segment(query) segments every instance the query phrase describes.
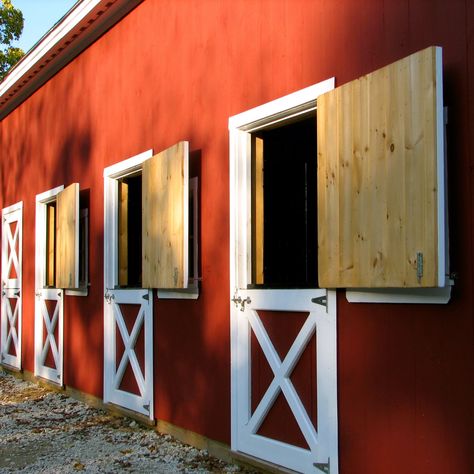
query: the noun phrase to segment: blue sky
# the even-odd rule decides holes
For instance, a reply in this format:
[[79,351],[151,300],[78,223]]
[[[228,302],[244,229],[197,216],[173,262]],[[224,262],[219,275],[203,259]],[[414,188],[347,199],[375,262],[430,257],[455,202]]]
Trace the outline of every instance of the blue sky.
[[12,0],[12,4],[21,10],[24,16],[25,20],[23,33],[19,41],[15,42],[15,46],[22,48],[26,52],[75,4],[77,0]]

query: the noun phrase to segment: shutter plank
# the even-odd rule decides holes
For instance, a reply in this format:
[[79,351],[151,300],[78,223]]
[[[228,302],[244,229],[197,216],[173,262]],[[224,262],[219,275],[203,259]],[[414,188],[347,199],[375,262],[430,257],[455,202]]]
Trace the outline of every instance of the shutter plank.
[[187,288],[188,278],[188,163],[189,146],[187,141],[179,143],[156,155],[143,164],[142,184],[143,228],[142,263],[144,288]]
[[46,207],[46,267],[46,286],[53,287],[55,286],[55,258],[56,252],[55,248],[56,244],[55,242],[56,234],[56,206],[52,204],[48,204]]
[[[438,187],[439,139],[436,122],[441,113],[438,94],[437,69],[442,67],[435,47],[431,47],[336,89],[318,98],[317,116],[318,128],[318,248],[319,283],[321,287],[433,287],[443,283],[438,274],[439,245],[438,240]],[[417,274],[417,252],[423,253],[423,277],[419,280]]]
[[118,183],[118,254],[119,286],[128,286],[128,201],[128,184],[120,180]]
[[253,186],[253,196],[254,210],[252,214],[254,219],[254,246],[253,250],[254,256],[254,277],[253,282],[256,284],[264,284],[264,139],[253,135],[252,140],[252,144],[254,151],[254,169],[252,176],[254,181]]
[[79,288],[79,183],[73,183],[57,195],[56,248],[56,287],[67,289]]

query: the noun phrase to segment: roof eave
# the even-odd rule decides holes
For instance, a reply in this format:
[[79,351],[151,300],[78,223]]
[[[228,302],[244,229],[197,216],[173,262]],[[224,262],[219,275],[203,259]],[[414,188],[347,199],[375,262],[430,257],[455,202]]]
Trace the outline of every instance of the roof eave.
[[143,0],[83,0],[76,3],[70,11],[47,33],[41,39],[4,78],[0,85],[0,121],[46,82],[55,74],[140,3]]

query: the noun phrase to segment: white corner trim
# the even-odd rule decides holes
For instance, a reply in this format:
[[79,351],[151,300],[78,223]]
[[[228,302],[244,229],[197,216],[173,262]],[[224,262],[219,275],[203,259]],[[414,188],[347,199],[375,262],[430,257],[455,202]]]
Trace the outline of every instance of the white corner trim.
[[140,169],[143,162],[152,157],[153,155],[153,149],[150,149],[139,154],[114,164],[110,166],[105,168],[103,174],[104,178],[116,178],[123,177],[124,172],[126,174],[132,173]]

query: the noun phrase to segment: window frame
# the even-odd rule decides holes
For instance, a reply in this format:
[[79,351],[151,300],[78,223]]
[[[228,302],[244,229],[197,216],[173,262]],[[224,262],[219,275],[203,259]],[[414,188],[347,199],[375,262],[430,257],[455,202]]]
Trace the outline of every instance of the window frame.
[[35,285],[36,289],[47,289],[46,282],[46,250],[47,228],[46,216],[47,205],[56,201],[58,194],[64,190],[64,185],[60,185],[36,196],[36,218],[35,235],[36,239],[35,250]]
[[[246,289],[251,282],[252,270],[252,257],[251,253],[252,243],[251,227],[249,223],[251,218],[251,167],[252,152],[251,141],[251,134],[265,128],[279,124],[285,124],[297,119],[315,113],[317,97],[335,88],[335,77],[326,80],[272,101],[229,118],[230,152],[230,230],[231,281],[232,295],[236,288]],[[246,196],[245,203],[235,201],[234,196]],[[235,239],[238,233],[244,238]],[[237,239],[239,243],[239,248],[234,244]],[[240,190],[237,194],[236,187]]]
[[[35,289],[47,289],[52,287],[46,285],[46,249],[47,231],[48,227],[47,222],[47,205],[57,201],[57,196],[66,188],[63,184],[37,195],[36,200],[35,253]],[[87,214],[86,222],[85,257],[86,272],[85,270],[87,284],[78,288],[70,289],[64,289],[65,295],[72,296],[87,296],[89,284],[89,266],[88,262],[89,250],[89,240],[88,235],[89,231],[88,218],[88,209],[81,209],[79,210],[81,220],[84,212]],[[79,260],[81,257],[81,248],[79,248]]]
[[[119,275],[118,234],[118,180],[142,171],[143,163],[154,156],[153,148],[105,168],[103,173],[104,181],[104,234],[111,237],[104,240],[104,288],[119,289],[118,282]],[[189,280],[187,289],[155,289],[159,299],[197,299],[199,295],[199,288],[197,275],[198,269],[198,239],[194,239],[194,258],[193,267],[196,276]],[[193,192],[194,203],[193,214],[195,225],[198,225],[198,183],[191,178],[189,182],[189,193]],[[121,288],[133,290],[135,288]]]
[[[251,242],[251,229],[248,224],[251,218],[251,133],[311,112],[316,110],[317,97],[335,88],[335,77],[249,110],[229,118],[230,166],[230,277],[231,298],[237,289],[245,289],[251,281],[252,269]],[[387,303],[410,304],[444,304],[449,303],[453,281],[447,277],[445,287],[416,289],[406,288],[382,288],[372,289],[360,288],[348,289],[344,288],[347,300],[352,303]],[[442,208],[446,225],[446,268],[450,268],[448,260],[447,202]],[[237,202],[234,197],[238,195],[246,197],[243,202]],[[243,238],[237,239],[237,234]]]

